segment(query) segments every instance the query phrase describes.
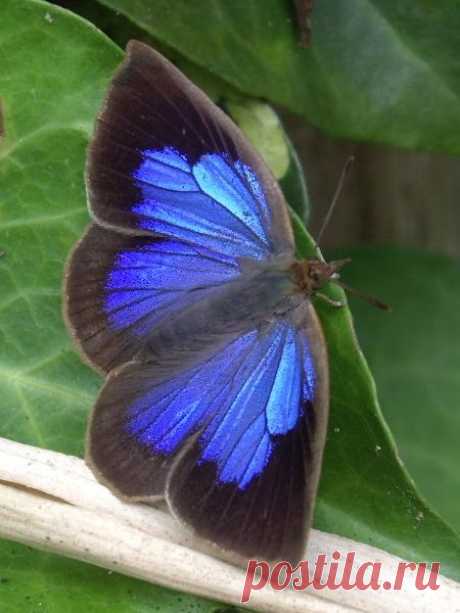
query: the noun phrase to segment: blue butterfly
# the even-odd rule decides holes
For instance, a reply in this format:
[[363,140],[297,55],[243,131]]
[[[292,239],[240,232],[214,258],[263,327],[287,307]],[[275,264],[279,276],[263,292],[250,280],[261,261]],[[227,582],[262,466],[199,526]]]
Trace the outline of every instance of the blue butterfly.
[[172,513],[203,538],[244,557],[298,560],[304,551],[319,477],[327,423],[328,403],[328,367],[324,338],[309,297],[335,275],[338,266],[314,259],[297,261],[287,207],[277,183],[262,160],[231,120],[165,58],[140,42],[131,41],[126,58],[113,79],[87,157],[87,193],[93,222],[73,251],[66,274],[66,318],[71,333],[87,361],[107,377],[89,423],[86,458],[98,479],[123,499],[152,502],[164,497]]

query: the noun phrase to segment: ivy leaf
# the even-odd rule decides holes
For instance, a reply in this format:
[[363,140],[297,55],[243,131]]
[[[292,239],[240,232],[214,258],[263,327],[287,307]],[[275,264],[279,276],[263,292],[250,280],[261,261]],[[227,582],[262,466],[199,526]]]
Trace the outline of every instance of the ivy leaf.
[[312,20],[312,46],[307,49],[299,48],[293,1],[271,0],[252,2],[245,0],[203,0],[199,2],[159,0],[100,0],[100,4],[127,18],[139,31],[224,80],[245,94],[265,99],[304,116],[307,120],[333,137],[385,143],[412,149],[439,150],[456,154],[460,153],[460,140],[452,126],[460,124],[460,73],[458,65],[460,14],[457,3],[447,0],[434,2],[406,0],[325,0],[315,3]]
[[[315,304],[321,320],[329,351],[331,386],[331,411],[325,455],[315,518],[315,527],[373,545],[406,559],[416,561],[440,561],[443,573],[457,580],[460,576],[460,538],[419,495],[412,480],[400,460],[393,437],[382,415],[373,378],[357,341],[350,312],[347,308],[336,309],[316,299]],[[308,238],[296,213],[292,214],[299,256],[306,257],[314,255],[314,243]],[[335,300],[346,300],[343,291],[331,284],[327,294]],[[388,284],[394,276],[395,265],[389,256],[386,271]],[[378,311],[374,315],[382,318],[391,316]],[[387,331],[389,344],[395,334]],[[342,276],[348,280],[346,268]],[[370,334],[369,344],[375,341]],[[340,258],[349,253],[339,253]]]
[[226,108],[234,121],[242,130],[250,141],[263,155],[265,161],[272,171],[276,179],[280,179],[287,174],[290,162],[289,150],[286,138],[279,118],[275,111],[268,105],[253,99],[245,98],[230,98],[226,103]]
[[286,200],[291,208],[303,223],[307,223],[310,212],[310,201],[304,173],[302,165],[297,153],[289,137],[285,133],[285,138],[287,143],[289,156],[289,165],[286,173],[280,178],[279,182]]
[[428,501],[455,530],[460,534],[460,485],[459,481],[460,451],[458,436],[460,429],[459,397],[460,347],[452,333],[460,328],[460,301],[458,291],[459,262],[449,257],[401,249],[368,249],[352,250],[353,264],[345,273],[348,281],[356,287],[382,298],[393,306],[393,312],[388,316],[383,316],[358,300],[352,301],[358,335],[376,378],[386,417],[398,444],[401,456],[423,495]]
[[[42,612],[89,613],[169,613],[219,613],[221,607],[216,603],[135,580],[101,568],[32,549],[23,545],[0,541],[0,601],[2,605],[2,613],[31,613]],[[228,613],[238,613],[238,609],[228,606]]]

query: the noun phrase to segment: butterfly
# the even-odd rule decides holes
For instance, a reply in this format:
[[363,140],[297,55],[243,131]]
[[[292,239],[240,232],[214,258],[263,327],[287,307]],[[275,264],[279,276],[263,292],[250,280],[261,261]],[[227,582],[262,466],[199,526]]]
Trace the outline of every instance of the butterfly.
[[152,503],[164,497],[172,514],[198,535],[221,549],[248,558],[299,560],[304,552],[316,496],[327,425],[329,393],[326,343],[310,297],[328,281],[337,277],[338,264],[317,259],[296,260],[293,234],[285,200],[268,167],[229,117],[164,57],[143,43],[130,41],[124,61],[113,78],[89,148],[86,172],[87,194],[92,223],[71,254],[65,277],[65,311],[68,328],[85,360],[106,377],[89,421],[85,459],[99,480],[124,500]]

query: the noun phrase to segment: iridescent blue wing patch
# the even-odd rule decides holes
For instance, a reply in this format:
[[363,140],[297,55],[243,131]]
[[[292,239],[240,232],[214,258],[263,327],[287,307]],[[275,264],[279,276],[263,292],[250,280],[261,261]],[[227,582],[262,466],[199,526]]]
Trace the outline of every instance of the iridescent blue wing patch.
[[271,225],[270,212],[264,195],[252,170],[240,161],[233,162],[227,154],[207,153],[193,163],[175,149],[145,149],[138,168],[131,174],[140,193],[138,201],[132,204],[131,211],[136,217],[139,228],[208,247],[234,257],[238,255],[258,259],[266,259],[274,250],[269,231]]
[[236,260],[225,255],[216,253],[206,248],[167,238],[128,235],[107,230],[97,225],[92,225],[74,250],[66,281],[66,314],[77,342],[91,363],[103,371],[107,371],[132,359],[145,345],[154,329],[172,318],[177,313],[206,298],[218,289],[241,274]]
[[324,371],[325,358],[318,325],[307,307],[300,307],[302,318],[277,320],[260,329],[252,329],[241,335],[228,337],[220,347],[196,353],[188,366],[165,367],[160,363],[131,363],[109,378],[98,400],[90,427],[89,459],[105,482],[111,483],[121,495],[147,501],[165,493],[172,511],[194,528],[199,535],[239,554],[274,559],[297,559],[305,545],[302,538],[310,521],[317,484],[325,431],[323,412],[327,384]]
[[127,58],[114,78],[96,129],[88,160],[87,180],[90,209],[99,223],[124,231],[149,232],[188,241],[236,257],[242,256],[263,259],[274,253],[293,253],[293,238],[287,214],[278,185],[258,155],[227,116],[163,57],[144,45],[132,41],[128,46]]

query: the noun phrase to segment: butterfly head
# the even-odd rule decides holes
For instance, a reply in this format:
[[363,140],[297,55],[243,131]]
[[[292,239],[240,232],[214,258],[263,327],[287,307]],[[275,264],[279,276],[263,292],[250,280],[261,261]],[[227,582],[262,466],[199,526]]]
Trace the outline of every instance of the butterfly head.
[[314,293],[323,287],[330,281],[338,281],[340,277],[339,272],[343,266],[352,260],[349,258],[327,262],[314,258],[309,258],[304,260],[294,262],[291,268],[296,284],[300,290],[310,295]]
[[[348,258],[327,262],[314,258],[308,258],[301,261],[295,261],[290,268],[294,278],[294,282],[300,291],[310,296],[316,293],[330,281],[335,283],[347,292],[354,294],[374,306],[382,310],[391,311],[391,307],[378,299],[353,288],[344,283],[340,278],[339,271],[352,260]],[[343,302],[332,300],[320,293],[319,296],[334,306],[343,306]]]

